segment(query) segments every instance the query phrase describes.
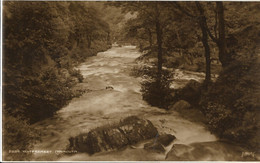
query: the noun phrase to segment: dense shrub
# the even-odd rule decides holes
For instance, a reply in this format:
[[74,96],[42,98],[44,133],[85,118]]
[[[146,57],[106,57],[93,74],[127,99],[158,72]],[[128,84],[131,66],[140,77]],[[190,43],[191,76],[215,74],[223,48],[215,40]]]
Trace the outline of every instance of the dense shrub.
[[[32,149],[34,143],[39,140],[39,132],[34,129],[24,120],[22,118],[16,117],[11,116],[6,113],[4,113],[3,134],[3,155],[6,161],[14,161],[29,160],[31,153],[25,153],[21,150],[28,150]],[[15,153],[18,152],[20,153]]]
[[[69,100],[73,98],[73,93],[70,88],[75,84],[70,77],[66,78],[64,74],[59,74],[57,70],[53,68],[49,68],[41,73],[40,75],[36,76],[21,76],[20,80],[12,81],[12,86],[11,84],[4,87],[4,94],[5,110],[14,115],[21,115],[29,119],[31,123],[35,122],[50,116],[54,114],[57,110],[66,105]],[[6,81],[10,81],[12,78],[8,78],[8,75],[6,75]]]
[[72,68],[87,58],[94,55],[98,52],[106,50],[109,46],[109,25],[99,16],[97,8],[89,6],[84,3],[64,2],[55,3],[49,2],[5,2],[3,15],[4,19],[4,34],[3,39],[4,65],[4,96],[5,110],[14,116],[18,115],[22,115],[32,123],[51,116],[77,94],[70,89],[76,84],[75,77],[82,83],[83,77],[78,70]]
[[259,99],[259,70],[260,66],[259,61],[252,58],[251,60],[233,61],[227,68],[223,70],[218,79],[214,84],[210,86],[208,91],[204,93],[201,99],[202,110],[205,114],[208,120],[209,125],[210,129],[218,135],[223,138],[227,138],[231,140],[236,141],[240,143],[246,144],[251,147],[259,147],[256,142],[257,134],[260,126],[259,121],[259,110],[260,106]]
[[161,78],[158,78],[157,73],[154,73],[154,70],[147,68],[144,71],[143,79],[144,79],[141,84],[141,90],[143,97],[143,99],[153,106],[155,106],[167,109],[171,101],[171,94],[170,86],[172,79],[172,73],[168,71],[164,70],[161,76]]
[[203,84],[198,82],[199,81],[194,80],[190,80],[185,86],[185,87],[179,89],[175,89],[174,92],[173,102],[176,102],[180,100],[184,100],[187,101],[194,106],[198,106],[199,105],[200,97],[202,89],[204,89]]
[[77,78],[79,82],[82,82],[84,78],[82,74],[81,75],[80,70],[73,69],[69,71],[70,75]]
[[135,65],[131,70],[130,75],[136,77],[141,77],[148,73],[148,72],[151,68],[147,66],[139,65]]

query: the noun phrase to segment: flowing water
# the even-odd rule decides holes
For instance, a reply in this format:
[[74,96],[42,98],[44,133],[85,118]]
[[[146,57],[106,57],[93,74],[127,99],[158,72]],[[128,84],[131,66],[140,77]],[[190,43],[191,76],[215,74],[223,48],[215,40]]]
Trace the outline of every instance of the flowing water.
[[[202,124],[192,122],[183,118],[176,112],[168,112],[162,109],[152,107],[142,100],[142,96],[140,92],[140,84],[141,78],[137,78],[130,75],[131,70],[137,63],[134,61],[140,54],[134,46],[125,46],[123,47],[113,47],[105,52],[99,53],[96,56],[88,58],[86,62],[82,63],[78,68],[82,73],[84,77],[84,81],[76,86],[80,89],[88,90],[80,97],[73,99],[67,106],[63,108],[53,117],[35,124],[35,128],[40,129],[43,133],[41,137],[42,141],[36,144],[35,150],[47,150],[52,153],[35,153],[33,160],[60,160],[58,161],[89,160],[165,160],[168,151],[175,145],[184,145],[185,148],[178,148],[178,153],[182,152],[182,156],[191,160],[225,160],[239,158],[242,150],[238,147],[225,143],[219,142],[216,137],[209,132]],[[143,143],[136,144],[134,149],[129,147],[118,151],[94,154],[90,155],[83,153],[79,153],[71,155],[63,154],[60,150],[65,150],[69,143],[68,139],[71,137],[105,124],[113,124],[130,115],[136,115],[150,120],[157,128],[160,134],[165,133],[175,135],[177,139],[167,147],[165,153],[152,153],[143,149]],[[204,73],[187,72],[176,69],[175,76],[176,80],[172,87],[179,87],[191,79],[201,81],[204,77]]]

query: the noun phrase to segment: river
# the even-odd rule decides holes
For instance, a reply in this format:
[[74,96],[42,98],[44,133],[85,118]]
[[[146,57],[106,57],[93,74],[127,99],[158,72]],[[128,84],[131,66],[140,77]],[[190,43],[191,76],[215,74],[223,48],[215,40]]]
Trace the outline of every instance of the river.
[[[183,144],[190,148],[184,149],[184,152],[190,160],[227,160],[241,157],[241,148],[218,141],[216,137],[208,131],[204,125],[200,123],[195,123],[183,118],[176,112],[168,112],[162,109],[152,107],[142,100],[142,96],[140,92],[140,84],[141,78],[137,78],[130,75],[131,69],[138,64],[135,60],[140,54],[134,46],[115,47],[115,46],[104,52],[99,53],[95,56],[89,58],[77,68],[80,70],[84,77],[83,82],[78,84],[76,88],[88,90],[82,96],[75,98],[65,107],[58,111],[55,116],[34,124],[34,127],[38,129],[43,133],[41,136],[42,141],[37,143],[34,148],[36,150],[47,150],[52,152],[48,154],[40,153],[34,153],[33,160],[54,161],[79,161],[102,160],[123,160],[127,161],[154,160],[165,160],[168,151],[176,144]],[[71,137],[105,124],[113,124],[130,115],[136,115],[150,120],[157,128],[160,134],[165,133],[175,135],[177,139],[170,145],[166,149],[166,153],[150,153],[142,148],[143,144],[137,144],[135,149],[128,147],[120,151],[101,153],[90,155],[83,153],[79,153],[71,155],[61,154],[56,150],[65,150],[69,143],[68,139]],[[194,73],[176,70],[177,77],[181,82],[173,83],[173,87],[179,87],[180,83],[184,83],[191,79],[201,81],[205,75],[198,73]]]

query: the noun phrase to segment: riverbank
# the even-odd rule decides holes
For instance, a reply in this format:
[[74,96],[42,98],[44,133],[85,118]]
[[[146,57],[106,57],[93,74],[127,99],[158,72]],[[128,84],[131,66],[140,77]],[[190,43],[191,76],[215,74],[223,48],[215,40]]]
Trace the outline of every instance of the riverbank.
[[[3,151],[4,159],[12,161],[17,160],[26,160],[31,158],[32,153],[10,153],[9,150],[31,150],[34,145],[34,143],[40,140],[42,134],[43,134],[41,130],[36,130],[33,126],[33,124],[39,122],[55,117],[56,112],[65,106],[74,98],[80,97],[86,90],[78,88],[77,85],[82,82],[83,78],[80,72],[73,67],[76,66],[83,62],[90,57],[94,56],[98,53],[106,50],[112,46],[103,46],[99,44],[98,46],[94,46],[90,49],[87,48],[79,49],[81,47],[76,47],[69,52],[69,55],[63,58],[56,64],[51,58],[47,57],[48,62],[44,63],[39,63],[38,69],[28,70],[26,75],[16,77],[14,72],[19,70],[11,71],[12,73],[5,75],[4,98],[4,103],[3,105],[5,109],[3,113],[3,117],[4,121],[3,125],[4,143],[4,150]],[[72,56],[80,56],[81,59],[77,60]],[[10,80],[13,78],[19,78],[19,80]],[[76,53],[84,53],[80,55]],[[16,105],[16,109],[12,108]],[[32,70],[35,73],[31,73]],[[20,136],[16,135],[20,133]]]
[[189,109],[178,109],[177,111],[184,117],[186,117],[193,121],[199,121],[205,124],[210,131],[218,136],[219,139],[235,144],[244,148],[251,153],[251,159],[254,160],[257,156],[258,161],[260,153],[258,152],[259,146],[259,140],[258,136],[259,128],[259,103],[256,96],[259,92],[259,73],[255,70],[259,69],[259,58],[257,59],[235,61],[223,70],[215,81],[210,84],[207,90],[202,85],[193,83],[179,90],[175,90],[175,103],[179,100],[185,100],[193,106]]
[[[257,123],[259,119],[258,114],[257,107],[259,103],[255,101],[257,97],[253,95],[258,92],[257,78],[252,79],[252,75],[258,77],[256,70],[259,64],[254,60],[244,60],[240,61],[235,61],[222,71],[219,76],[218,74],[212,74],[212,84],[211,82],[207,91],[203,85],[205,74],[198,72],[194,72],[181,69],[175,69],[164,67],[163,68],[173,74],[173,77],[167,80],[173,80],[174,84],[170,84],[172,89],[169,97],[166,98],[171,99],[169,106],[168,106],[163,109],[172,110],[176,110],[182,116],[194,122],[198,122],[206,125],[208,129],[219,137],[219,139],[227,141],[243,147],[252,154],[253,153],[257,153],[258,146],[257,131],[258,133],[259,124]],[[133,68],[133,75],[138,76],[143,76],[142,72],[152,69],[152,64],[157,60],[150,57],[142,60],[144,60],[147,66],[147,68],[141,66]],[[246,80],[250,80],[252,84],[250,85],[241,85]],[[175,103],[178,103],[183,100],[185,100],[181,104],[174,108]],[[251,94],[245,92],[246,87],[250,90]],[[185,108],[186,104],[184,103],[189,103],[190,108]],[[199,78],[194,78],[194,74],[199,74]],[[173,85],[179,82],[179,86]],[[241,102],[244,106],[238,106]],[[247,118],[251,117],[252,121]],[[255,87],[255,91],[251,89]],[[240,98],[244,96],[248,98]],[[256,158],[252,158],[253,161]]]

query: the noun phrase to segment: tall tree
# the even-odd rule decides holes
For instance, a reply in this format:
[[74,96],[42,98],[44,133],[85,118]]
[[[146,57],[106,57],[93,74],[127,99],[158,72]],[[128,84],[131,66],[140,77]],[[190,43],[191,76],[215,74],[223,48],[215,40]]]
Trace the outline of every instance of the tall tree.
[[217,44],[219,51],[219,59],[223,67],[225,67],[229,64],[231,57],[228,52],[227,49],[226,35],[225,28],[224,10],[224,7],[223,2],[216,2],[215,17],[215,23],[214,28],[215,32],[215,36],[212,34],[207,25],[207,30],[209,35],[213,41]]
[[185,5],[181,5],[177,2],[173,2],[172,4],[175,9],[177,9],[183,13],[187,16],[195,20],[195,23],[198,23],[202,34],[202,41],[204,48],[204,53],[206,65],[206,70],[205,83],[207,88],[207,84],[211,81],[211,72],[210,65],[211,67],[210,53],[210,49],[208,41],[208,30],[206,17],[204,13],[204,10],[200,3],[201,2],[195,2],[196,6],[195,6],[197,9],[199,13],[194,13],[190,10],[189,10],[187,5],[185,8]]
[[[143,2],[137,1],[139,2],[128,2],[116,3],[116,5],[121,6],[125,12],[132,12],[138,15],[133,19],[138,19],[139,22],[142,22],[140,27],[141,28],[145,28],[145,31],[147,31],[148,39],[152,51],[156,49],[157,57],[157,72],[159,79],[160,77],[162,72],[163,58],[163,38],[164,30],[167,25],[169,21],[169,10],[166,10],[166,4],[165,4],[161,2]],[[154,46],[152,40],[153,32],[156,36],[156,43]]]
[[199,10],[200,15],[199,16],[199,23],[202,33],[202,42],[204,47],[205,53],[206,69],[206,75],[205,80],[206,82],[204,83],[208,84],[210,82],[211,78],[211,70],[210,68],[211,64],[210,53],[210,49],[208,41],[207,25],[206,18],[204,12],[204,10],[200,4],[199,2],[195,2],[198,10]]
[[162,54],[163,56],[162,47],[163,36],[161,35],[163,35],[161,19],[161,13],[159,8],[158,3],[155,3],[155,24],[156,28],[157,44],[157,49],[158,57],[157,55],[158,61],[158,66],[157,64],[158,72],[158,78],[162,77],[161,76],[162,70],[163,57]]
[[218,44],[217,42],[219,49],[219,59],[222,64],[223,67],[227,66],[229,61],[229,57],[227,51],[226,39],[225,32],[225,26],[224,13],[224,9],[223,2],[216,2],[218,19],[219,25],[218,24],[219,37]]

